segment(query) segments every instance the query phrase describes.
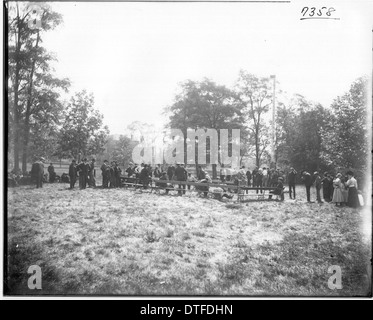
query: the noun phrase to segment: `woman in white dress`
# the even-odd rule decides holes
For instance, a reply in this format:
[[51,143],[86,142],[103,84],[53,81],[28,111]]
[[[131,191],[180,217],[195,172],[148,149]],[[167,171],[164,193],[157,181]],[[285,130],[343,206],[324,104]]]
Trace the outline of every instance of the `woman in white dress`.
[[336,204],[336,206],[341,205],[345,201],[342,189],[342,183],[341,179],[342,175],[341,173],[338,173],[335,180],[333,180],[334,191],[333,194],[332,202]]

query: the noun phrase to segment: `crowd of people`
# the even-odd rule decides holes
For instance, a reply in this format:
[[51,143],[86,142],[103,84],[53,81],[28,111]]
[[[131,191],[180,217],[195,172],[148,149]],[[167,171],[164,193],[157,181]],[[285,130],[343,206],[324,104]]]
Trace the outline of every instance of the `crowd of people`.
[[[314,186],[316,191],[316,199],[317,203],[328,202],[333,203],[337,206],[347,206],[356,208],[361,205],[357,182],[352,171],[348,171],[345,175],[338,171],[334,178],[331,172],[324,172],[323,176],[317,171],[312,174],[305,170],[299,174],[292,166],[286,174],[283,170],[263,167],[257,167],[251,171],[242,166],[236,170],[222,166],[220,171],[220,175],[215,182],[223,187],[216,186],[210,187],[197,185],[193,187],[206,198],[209,192],[213,194],[218,198],[233,198],[232,191],[229,186],[234,185],[241,186],[247,192],[252,189],[261,194],[264,188],[271,190],[270,196],[275,195],[281,196],[281,200],[284,200],[285,181],[288,185],[289,199],[296,199],[296,183],[301,182],[305,185],[307,202],[311,202],[311,187]],[[212,180],[207,170],[200,166],[196,168],[197,175],[190,173],[183,162],[169,165],[157,165],[153,168],[150,164],[136,164],[130,163],[124,173],[115,160],[110,163],[106,159],[101,166],[102,188],[118,188],[122,186],[122,179],[142,185],[143,189],[147,189],[155,179],[155,185],[167,191],[174,189],[178,191],[178,195],[182,196],[186,192],[186,188],[191,189],[191,184],[179,184],[175,189],[175,184],[169,181],[191,182],[211,184]],[[74,188],[77,180],[79,183],[79,188],[84,189],[88,187],[96,188],[96,176],[95,159],[92,158],[89,163],[87,158],[83,158],[78,164],[75,159],[71,161],[68,174],[63,174],[60,178],[56,173],[52,162],[47,168],[50,183],[57,181],[70,182],[70,189]],[[32,164],[30,175],[37,188],[41,188],[46,179],[44,171],[44,157]],[[16,185],[19,177],[15,172],[11,172],[12,177],[17,175],[18,179],[13,178]]]
[[322,203],[321,194],[321,189],[323,189],[323,195],[324,201],[333,203],[337,206],[347,206],[355,208],[360,207],[360,203],[357,182],[352,171],[347,171],[345,175],[339,172],[338,172],[334,178],[330,172],[324,172],[322,177],[318,171],[314,172],[312,176],[308,171],[302,171],[301,178],[305,185],[307,197],[307,201],[311,202],[310,190],[313,185],[315,185],[317,202]]

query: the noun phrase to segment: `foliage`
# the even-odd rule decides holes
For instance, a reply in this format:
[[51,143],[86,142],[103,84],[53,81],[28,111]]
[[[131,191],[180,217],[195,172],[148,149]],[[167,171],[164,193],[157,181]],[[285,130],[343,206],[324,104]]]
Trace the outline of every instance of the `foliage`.
[[62,157],[68,156],[77,158],[79,153],[86,156],[94,155],[103,152],[107,136],[109,133],[108,127],[103,125],[103,115],[98,110],[94,109],[94,98],[92,94],[87,95],[86,91],[82,91],[73,96],[65,112],[65,119],[60,133],[58,154]]
[[112,161],[116,161],[120,166],[127,167],[130,162],[131,162],[132,158],[132,151],[136,143],[136,142],[132,141],[129,137],[122,135],[119,136],[119,139],[115,140],[113,135],[109,135],[106,140],[104,147],[104,152],[100,153],[97,158],[98,162],[102,162],[105,160]]
[[265,121],[265,115],[269,110],[273,98],[271,88],[270,79],[264,77],[260,78],[241,69],[236,86],[236,89],[243,107],[243,111],[245,119],[245,123],[248,130],[248,136],[246,142],[247,151],[250,151],[254,153],[256,161],[256,166],[260,166],[261,159],[263,154],[270,143],[268,131],[269,131],[268,122]]
[[[200,82],[196,82],[189,80],[181,84],[181,92],[175,98],[175,103],[165,110],[169,117],[168,127],[181,129],[184,135],[186,145],[187,131],[188,128],[197,129],[242,129],[240,134],[244,134],[244,130],[242,112],[242,106],[239,102],[237,94],[223,85],[219,85],[206,78]],[[207,151],[207,161],[209,161],[209,139],[206,143]],[[213,165],[213,176],[216,176],[216,165]],[[198,157],[198,152],[196,152],[196,164]],[[218,144],[220,147],[220,136]],[[198,141],[195,142],[197,147]]]
[[328,164],[332,164],[337,167],[348,168],[358,168],[363,171],[367,168],[368,142],[367,106],[367,89],[368,79],[363,77],[356,80],[351,86],[350,90],[342,96],[335,99],[331,106],[333,113],[329,116],[327,124],[322,132],[323,144],[322,142],[323,151],[321,155],[323,160]]
[[312,171],[326,168],[325,163],[321,162],[320,156],[321,152],[321,140],[322,142],[321,132],[324,128],[325,124],[330,112],[319,104],[315,104],[307,100],[302,96],[296,95],[287,106],[282,104],[278,107],[277,115],[276,154],[280,165],[292,166],[299,170],[306,169]]
[[194,82],[189,80],[180,85],[182,92],[176,96],[175,103],[167,110],[171,113],[170,118],[169,127],[178,128],[184,131],[188,128],[198,129],[199,128],[226,129],[241,127],[242,120],[241,113],[241,108],[237,101],[237,96],[234,92],[222,85],[218,85],[212,81],[206,78],[201,82]]
[[[68,89],[70,83],[68,79],[59,79],[54,77],[51,63],[57,59],[42,46],[42,39],[45,32],[52,30],[62,22],[62,16],[52,10],[50,6],[44,3],[38,3],[41,24],[41,28],[32,28],[28,26],[29,19],[33,19],[34,3],[8,3],[9,7],[8,25],[9,35],[8,50],[9,58],[8,62],[9,70],[8,93],[9,105],[8,112],[10,124],[9,134],[14,153],[14,167],[18,169],[20,152],[22,152],[22,170],[26,171],[27,160],[32,159],[34,155],[49,154],[49,149],[39,145],[41,137],[37,134],[46,126],[45,131],[50,134],[55,133],[61,112],[60,93]],[[29,147],[30,143],[40,148]],[[42,123],[40,123],[40,115],[42,115]]]

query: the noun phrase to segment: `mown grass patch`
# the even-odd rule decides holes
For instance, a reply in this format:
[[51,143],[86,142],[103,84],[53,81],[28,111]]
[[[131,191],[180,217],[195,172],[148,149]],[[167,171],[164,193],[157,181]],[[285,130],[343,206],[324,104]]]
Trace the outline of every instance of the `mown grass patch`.
[[[130,190],[117,189],[113,190],[88,189],[82,191],[65,189],[58,184],[46,185],[42,190],[25,187],[9,190],[8,209],[8,259],[7,294],[33,294],[175,295],[222,295],[361,296],[367,294],[368,283],[366,267],[370,258],[371,246],[369,241],[364,241],[361,224],[363,213],[349,208],[337,208],[330,204],[321,205],[286,199],[284,203],[270,202],[227,205],[219,201],[203,199],[191,196],[183,197],[161,196],[145,192],[138,194]],[[42,290],[29,290],[27,286],[27,267],[37,264],[42,268]],[[328,268],[333,265],[341,266],[343,290],[328,289]],[[302,197],[302,189],[297,193]]]

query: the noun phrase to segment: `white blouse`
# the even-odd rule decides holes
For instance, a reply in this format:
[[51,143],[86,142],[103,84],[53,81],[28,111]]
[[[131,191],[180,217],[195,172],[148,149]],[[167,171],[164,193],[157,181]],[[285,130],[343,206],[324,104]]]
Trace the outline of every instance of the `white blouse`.
[[347,186],[350,187],[356,187],[354,188],[358,189],[358,187],[356,179],[353,177],[349,179],[346,183]]

